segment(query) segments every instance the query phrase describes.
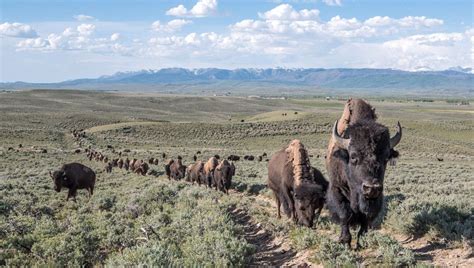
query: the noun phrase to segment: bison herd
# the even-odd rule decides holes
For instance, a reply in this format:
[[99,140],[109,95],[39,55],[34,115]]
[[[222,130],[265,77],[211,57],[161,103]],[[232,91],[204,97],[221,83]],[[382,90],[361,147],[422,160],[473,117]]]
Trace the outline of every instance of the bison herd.
[[[333,220],[342,226],[339,241],[350,247],[351,239],[350,226],[360,226],[357,236],[357,247],[359,247],[359,239],[372,225],[374,220],[381,210],[383,201],[383,184],[387,163],[394,164],[399,153],[394,149],[401,140],[402,130],[399,122],[397,126],[397,133],[391,137],[387,127],[376,122],[375,109],[362,99],[349,99],[345,105],[342,116],[334,123],[328,145],[325,165],[329,178],[328,182],[319,170],[310,164],[310,155],[300,140],[294,140],[286,147],[277,152],[268,160],[266,153],[257,156],[257,161],[268,161],[268,187],[273,192],[277,207],[277,216],[281,217],[281,210],[296,223],[312,227],[325,204],[329,210]],[[200,151],[193,156],[194,163],[188,166],[184,165],[181,157],[166,161],[164,167],[167,179],[182,180],[215,189],[228,194],[236,169],[234,162],[240,160],[240,156],[232,155],[222,160],[217,154],[204,162],[196,159]],[[63,186],[69,189],[67,200],[71,197],[75,200],[77,189],[87,189],[92,196],[96,178],[94,171],[79,163],[64,164],[59,170],[49,173],[54,182],[54,189],[59,192]],[[151,165],[159,165],[159,159],[151,157],[148,161],[133,159],[119,157],[111,159],[99,151],[86,149],[88,159],[103,162],[107,173],[116,167],[134,172],[143,176],[147,175]],[[74,131],[74,137],[80,137],[86,134],[82,131]],[[243,159],[249,161],[256,160],[253,155],[245,155]],[[162,159],[166,158],[166,154],[162,153]]]

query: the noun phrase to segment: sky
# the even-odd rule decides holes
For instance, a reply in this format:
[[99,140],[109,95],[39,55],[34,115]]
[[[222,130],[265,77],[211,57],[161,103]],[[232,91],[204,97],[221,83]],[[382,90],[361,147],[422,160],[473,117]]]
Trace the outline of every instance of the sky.
[[194,68],[214,67],[232,69],[243,68],[388,68],[412,71],[427,70],[442,70],[457,66],[474,68],[474,51],[473,2],[468,0],[265,0],[50,0],[0,0],[0,81],[53,82],[82,78],[93,78],[121,71],[132,71],[173,67]]

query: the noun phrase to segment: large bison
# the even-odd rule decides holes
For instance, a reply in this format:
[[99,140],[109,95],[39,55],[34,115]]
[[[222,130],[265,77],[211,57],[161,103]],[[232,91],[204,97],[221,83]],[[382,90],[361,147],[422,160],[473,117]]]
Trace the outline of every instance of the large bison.
[[165,165],[165,169],[168,179],[180,180],[184,178],[185,176],[186,170],[186,166],[182,164],[182,160],[181,159],[177,159],[177,160],[172,159],[168,161],[169,162]]
[[199,184],[197,185],[205,184],[206,182],[204,174],[204,163],[201,161],[197,161],[197,162],[189,166],[187,172],[187,181],[190,182],[195,183],[195,182]]
[[215,169],[218,165],[219,164],[218,160],[215,156],[213,157],[212,157],[205,163],[204,168],[204,173],[206,181],[207,186],[210,187],[214,186],[214,171]]
[[226,160],[222,160],[216,168],[215,167],[213,178],[214,176],[214,184],[216,188],[217,191],[217,189],[227,194],[232,182],[232,178],[235,174],[235,167],[233,163]]
[[93,193],[93,191],[96,179],[96,175],[94,171],[88,167],[83,165],[79,163],[70,163],[68,164],[64,164],[59,170],[52,172],[50,171],[49,173],[54,183],[54,188],[58,193],[64,187],[69,189],[67,197],[67,202],[71,196],[76,203],[77,189],[87,189],[89,193],[89,198]]
[[327,203],[333,219],[341,225],[340,242],[346,244],[350,247],[351,237],[349,227],[360,225],[357,237],[357,247],[359,247],[359,239],[367,230],[382,208],[383,198],[383,181],[387,163],[398,156],[398,152],[393,149],[401,141],[402,131],[400,123],[398,123],[398,132],[391,138],[388,128],[376,122],[375,109],[361,99],[351,99],[346,103],[343,115],[334,125],[327,153],[326,166],[330,179],[330,184],[327,196]]
[[280,207],[282,206],[285,214],[296,222],[305,226],[312,227],[316,215],[318,215],[324,205],[327,183],[320,172],[314,171],[310,165],[307,152],[302,143],[298,140],[293,140],[287,148],[284,148],[274,154],[269,162],[268,169],[268,186],[273,191],[277,207],[277,214],[280,219]]

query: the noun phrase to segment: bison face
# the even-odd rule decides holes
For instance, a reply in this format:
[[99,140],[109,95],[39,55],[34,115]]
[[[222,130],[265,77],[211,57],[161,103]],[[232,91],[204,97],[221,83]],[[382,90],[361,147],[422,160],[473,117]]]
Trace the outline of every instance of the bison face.
[[298,224],[300,224],[311,228],[313,226],[314,222],[319,216],[320,211],[324,205],[325,197],[324,199],[325,193],[321,186],[310,183],[304,183],[297,187],[294,192],[295,210],[296,215]]
[[346,171],[350,185],[358,194],[366,199],[375,199],[382,195],[383,187],[383,181],[387,162],[393,158],[397,157],[398,153],[393,148],[397,145],[401,138],[401,127],[398,123],[398,133],[392,138],[390,138],[388,128],[372,121],[363,121],[350,126],[346,131],[349,138],[341,138],[337,132],[337,120],[333,130],[333,137],[340,149],[336,155],[345,161],[346,165]]
[[54,184],[54,190],[58,192],[60,192],[62,187],[63,181],[66,181],[67,179],[65,172],[61,170],[57,171],[54,171],[52,174],[50,171],[50,175],[53,180]]

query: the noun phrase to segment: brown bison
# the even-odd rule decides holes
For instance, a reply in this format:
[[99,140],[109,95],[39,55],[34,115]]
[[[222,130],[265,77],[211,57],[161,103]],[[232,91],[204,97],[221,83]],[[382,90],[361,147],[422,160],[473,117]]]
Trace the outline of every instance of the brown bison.
[[214,186],[214,178],[213,180],[214,172],[215,168],[217,167],[219,163],[217,158],[216,157],[212,157],[205,163],[204,168],[204,172],[206,183],[207,186],[210,187]]
[[[307,152],[302,143],[298,140],[293,140],[287,148],[284,148],[277,152],[271,157],[268,167],[268,186],[273,191],[277,207],[277,216],[281,218],[280,209],[281,205],[288,218],[292,218],[295,222],[312,228],[316,214],[318,216],[324,204],[325,196],[327,187],[327,183],[320,172],[314,171],[310,164]],[[319,212],[315,213],[316,209]]]
[[196,183],[199,185],[204,184],[206,183],[204,173],[204,163],[201,161],[199,161],[189,166],[187,170],[187,175],[186,173],[187,179],[185,179],[189,182]]
[[155,159],[152,157],[148,159],[148,163],[151,164],[153,164]]
[[227,194],[232,182],[232,178],[235,174],[235,167],[233,163],[226,160],[222,160],[219,164],[214,171],[214,184],[217,191],[217,189]]
[[93,193],[93,191],[96,179],[96,175],[94,171],[88,167],[83,165],[79,163],[70,163],[62,166],[59,170],[52,172],[50,171],[49,173],[54,183],[54,188],[58,193],[64,187],[69,189],[67,197],[67,202],[71,196],[76,203],[77,189],[87,189],[89,193],[89,198]]
[[351,239],[350,226],[360,226],[357,237],[357,247],[359,247],[359,238],[366,232],[382,208],[383,200],[383,182],[387,163],[398,156],[398,152],[393,149],[400,142],[402,134],[401,126],[398,122],[398,132],[391,138],[388,128],[376,122],[375,109],[363,100],[359,99],[350,99],[346,104],[342,116],[334,125],[328,148],[326,160],[326,166],[330,179],[330,183],[327,196],[327,203],[333,219],[341,225],[341,232],[339,241],[350,246]]
[[184,178],[185,176],[186,170],[186,166],[183,165],[181,159],[177,159],[177,160],[172,159],[168,161],[169,162],[165,165],[165,169],[168,179],[180,180]]
[[135,160],[133,166],[133,171],[138,174],[145,176],[147,173],[149,169],[149,166],[145,161],[141,160]]
[[159,163],[159,162],[158,158],[155,158],[153,162],[154,165],[158,165]]

